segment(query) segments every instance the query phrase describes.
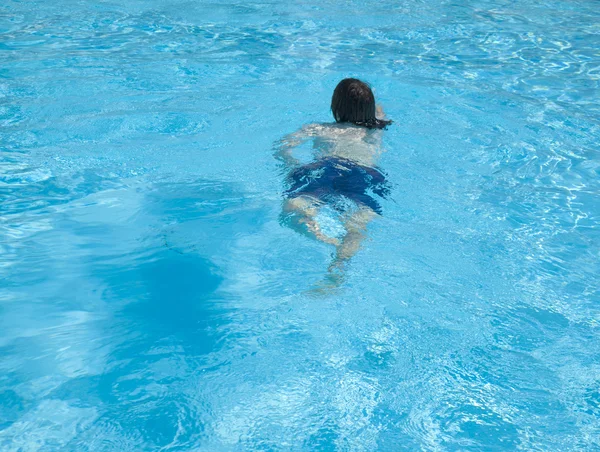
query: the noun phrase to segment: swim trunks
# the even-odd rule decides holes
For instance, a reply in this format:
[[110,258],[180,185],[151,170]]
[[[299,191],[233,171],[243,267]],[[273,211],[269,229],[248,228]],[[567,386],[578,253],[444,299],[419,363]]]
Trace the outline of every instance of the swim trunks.
[[337,202],[340,197],[346,198],[358,204],[366,205],[378,214],[382,213],[381,206],[371,193],[384,198],[389,194],[390,188],[385,176],[380,170],[358,164],[350,160],[337,157],[327,157],[292,170],[288,176],[288,181],[290,188],[284,193],[288,197],[294,197],[302,195],[308,195],[328,203],[335,207],[341,205]]

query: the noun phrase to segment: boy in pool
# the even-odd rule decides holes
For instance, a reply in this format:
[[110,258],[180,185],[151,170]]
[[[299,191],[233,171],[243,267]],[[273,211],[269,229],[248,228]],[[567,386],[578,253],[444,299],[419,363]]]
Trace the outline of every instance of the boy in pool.
[[[384,197],[389,193],[389,187],[382,172],[374,166],[381,149],[382,130],[393,121],[376,118],[376,113],[383,114],[376,105],[373,93],[368,84],[356,79],[348,78],[341,81],[334,90],[331,107],[336,124],[310,124],[284,138],[277,145],[276,156],[289,172],[287,177],[289,188],[285,193],[284,212],[297,228],[302,229],[320,241],[334,245],[336,249],[335,259],[329,267],[330,271],[340,269],[358,250],[368,223],[372,218],[381,213],[381,207],[372,194]],[[304,165],[293,155],[292,150],[309,139],[313,141],[315,161]]]

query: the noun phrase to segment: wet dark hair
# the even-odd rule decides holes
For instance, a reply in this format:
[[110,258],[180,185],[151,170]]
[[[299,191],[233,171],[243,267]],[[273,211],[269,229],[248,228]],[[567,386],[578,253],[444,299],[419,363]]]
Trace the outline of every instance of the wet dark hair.
[[369,85],[357,79],[351,78],[346,78],[339,82],[335,89],[332,97],[331,108],[335,121],[341,123],[348,122],[359,126],[382,129],[393,122],[389,120],[376,119],[376,107],[374,95]]

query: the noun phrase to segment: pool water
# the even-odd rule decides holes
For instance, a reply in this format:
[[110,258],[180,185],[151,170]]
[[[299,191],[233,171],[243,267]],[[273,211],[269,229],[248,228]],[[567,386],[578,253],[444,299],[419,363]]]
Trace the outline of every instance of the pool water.
[[[48,2],[5,0],[0,5],[0,449],[7,451],[274,450],[599,450],[600,423],[600,6],[595,0],[521,1],[242,1],[128,0],[59,0]],[[306,123],[333,121],[328,106],[336,82],[349,75],[368,80],[393,124],[384,134],[380,165],[393,187],[337,288],[319,290],[335,248],[294,231],[280,221],[285,176],[273,156],[273,143]]]

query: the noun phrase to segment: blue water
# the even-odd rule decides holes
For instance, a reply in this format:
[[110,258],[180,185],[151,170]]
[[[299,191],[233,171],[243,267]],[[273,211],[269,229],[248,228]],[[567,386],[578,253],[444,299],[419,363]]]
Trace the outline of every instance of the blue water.
[[[2,1],[0,9],[0,445],[2,451],[279,450],[557,450],[600,450],[600,5],[596,0],[520,1],[242,1],[92,0]],[[273,143],[307,123],[333,121],[328,106],[336,82],[350,75],[368,80],[393,124],[384,134],[380,163],[394,187],[337,289],[315,290],[326,274],[334,247],[298,233],[280,221],[284,175],[273,157]]]

